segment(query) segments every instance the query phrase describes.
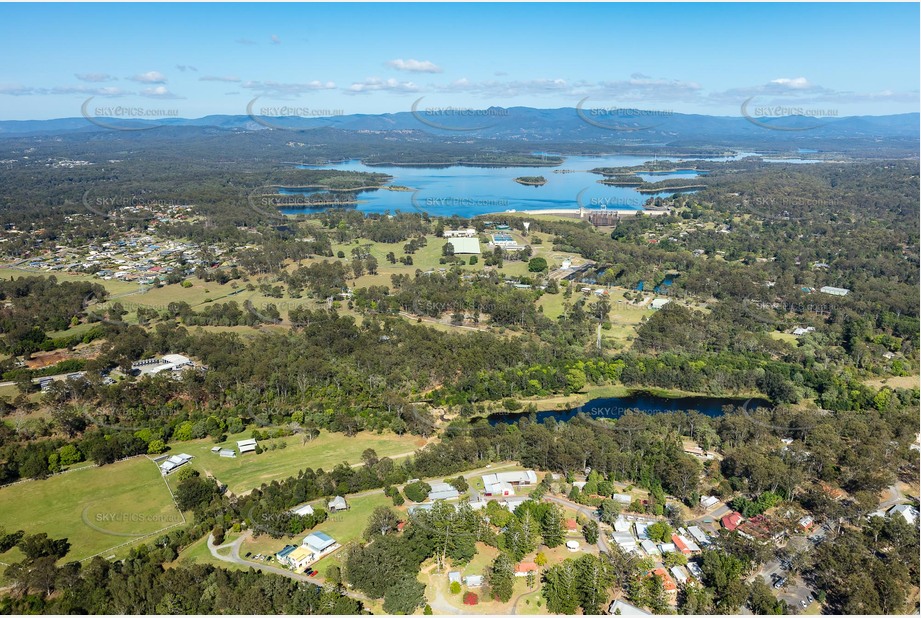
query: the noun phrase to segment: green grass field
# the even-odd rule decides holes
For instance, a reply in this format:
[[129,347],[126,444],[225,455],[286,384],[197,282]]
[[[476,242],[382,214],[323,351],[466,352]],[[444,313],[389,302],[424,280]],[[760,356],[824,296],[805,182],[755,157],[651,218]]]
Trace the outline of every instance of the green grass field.
[[[376,493],[367,496],[348,498],[349,510],[329,515],[328,520],[311,530],[290,538],[274,539],[265,534],[248,539],[241,547],[241,557],[248,552],[254,554],[275,554],[287,544],[300,544],[305,536],[311,532],[321,531],[328,534],[343,546],[353,541],[361,539],[369,518],[374,509],[380,506],[392,506],[392,500],[381,493]],[[341,566],[341,548],[310,566],[319,571],[320,576],[324,575],[326,568],[332,565]],[[326,507],[323,499],[311,503],[316,507]],[[207,559],[214,560],[208,552]]]
[[[82,560],[97,554],[122,556],[132,542],[169,526],[183,522],[155,463],[143,456],[101,467],[88,467],[42,480],[23,482],[0,489],[0,526],[10,532],[21,529],[31,534],[43,532],[54,538],[68,537],[72,547],[65,560]],[[0,555],[0,561],[11,563],[23,558],[17,548]]]
[[331,470],[337,463],[346,462],[352,464],[361,463],[361,453],[368,448],[374,449],[380,457],[409,453],[424,445],[424,440],[416,436],[407,435],[401,436],[389,432],[381,434],[362,432],[351,438],[340,433],[321,432],[320,436],[304,444],[300,435],[265,442],[285,442],[288,446],[284,449],[270,450],[257,455],[252,453],[234,458],[223,458],[210,451],[215,446],[236,449],[236,441],[251,438],[251,431],[229,436],[225,442],[216,445],[212,440],[206,439],[171,444],[172,453],[187,453],[194,456],[191,466],[203,473],[209,473],[228,486],[233,493],[238,494],[258,487],[265,483],[294,476],[299,471],[307,468]]

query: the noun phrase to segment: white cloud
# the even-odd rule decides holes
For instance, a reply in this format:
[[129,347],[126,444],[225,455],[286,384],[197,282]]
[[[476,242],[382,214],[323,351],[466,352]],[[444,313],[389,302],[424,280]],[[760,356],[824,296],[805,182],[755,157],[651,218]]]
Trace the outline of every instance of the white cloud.
[[494,80],[477,82],[470,81],[466,78],[462,78],[445,85],[437,87],[437,90],[444,92],[465,92],[493,98],[504,97],[513,97],[523,95],[535,95],[558,94],[569,95],[585,88],[588,84],[584,82],[572,82],[562,79],[541,79],[514,81],[498,81]]
[[428,60],[422,61],[411,59],[404,60],[402,59],[395,59],[385,63],[392,68],[402,71],[422,73],[441,73],[443,69]]
[[199,81],[214,82],[223,82],[232,83],[241,82],[240,78],[232,76],[203,76],[199,78]]
[[132,93],[115,87],[93,87],[80,85],[76,86],[40,87],[13,85],[0,85],[0,94],[12,96],[53,95],[73,95],[75,94],[89,96],[114,97],[124,96]]
[[144,89],[139,93],[143,96],[151,98],[166,99],[176,99],[183,98],[169,91],[167,87],[161,85]]
[[273,34],[272,36],[271,34],[271,40],[272,44],[279,45],[280,45],[282,41],[281,40],[278,36]]
[[296,95],[307,92],[335,89],[337,85],[332,81],[323,82],[316,80],[306,83],[282,83],[271,81],[246,81],[240,87],[265,94],[283,95]]
[[149,72],[137,74],[129,79],[140,83],[155,84],[159,84],[166,83],[167,77],[158,71],[147,71]]
[[118,80],[116,78],[106,73],[76,73],[75,76],[78,80],[93,83],[98,83]]
[[639,73],[635,73],[627,80],[602,81],[598,83],[596,88],[592,89],[592,96],[605,98],[625,102],[651,102],[688,101],[697,99],[702,91],[701,85],[695,82],[661,78],[655,78]]
[[376,77],[372,77],[361,82],[354,82],[345,92],[349,94],[363,94],[373,92],[383,92],[406,93],[418,92],[419,88],[412,82],[401,82],[392,78],[384,80]]
[[787,88],[800,90],[803,89],[807,89],[811,87],[811,85],[805,77],[800,77],[796,78],[778,78],[773,80],[769,83],[785,87]]
[[193,72],[197,72],[198,70],[196,67],[189,65],[176,64],[176,68],[182,72],[184,72],[188,70]]

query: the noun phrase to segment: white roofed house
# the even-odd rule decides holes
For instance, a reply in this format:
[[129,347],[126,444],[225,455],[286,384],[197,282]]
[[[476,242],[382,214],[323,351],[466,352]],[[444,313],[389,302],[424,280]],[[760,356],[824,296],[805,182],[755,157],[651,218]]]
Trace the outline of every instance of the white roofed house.
[[710,541],[709,537],[700,527],[696,526],[689,526],[688,529],[689,534],[701,545],[709,545]]
[[459,498],[460,494],[456,488],[445,482],[433,482],[429,484],[431,488],[430,492],[428,494],[428,500],[433,502],[437,500],[454,500]]
[[513,495],[515,493],[503,493],[510,487],[527,486],[537,484],[537,478],[536,473],[532,470],[507,472],[486,474],[481,477],[484,485],[484,494],[488,496],[496,495],[501,496]]
[[306,548],[311,552],[312,556],[310,561],[312,562],[317,560],[321,557],[330,553],[341,546],[335,539],[323,532],[313,532],[305,537],[301,546]]
[[914,525],[917,520],[919,513],[920,512],[911,505],[901,504],[892,507],[887,513],[889,517],[894,517],[900,514],[909,525]]
[[291,513],[301,516],[314,515],[314,508],[308,504],[291,510]]
[[504,482],[500,482],[485,487],[484,494],[491,496],[500,496],[504,497],[511,496],[515,496],[515,490],[512,484]]
[[328,502],[328,512],[334,512],[346,510],[350,507],[344,497],[340,496],[337,496]]
[[642,609],[623,600],[615,600],[610,605],[608,613],[612,615],[635,616],[651,616],[652,614]]
[[687,570],[681,566],[673,566],[670,570],[675,580],[678,585],[682,585],[686,584],[689,579],[689,575]]
[[659,556],[660,553],[654,542],[648,539],[645,539],[640,542],[641,546],[646,553],[650,556]]

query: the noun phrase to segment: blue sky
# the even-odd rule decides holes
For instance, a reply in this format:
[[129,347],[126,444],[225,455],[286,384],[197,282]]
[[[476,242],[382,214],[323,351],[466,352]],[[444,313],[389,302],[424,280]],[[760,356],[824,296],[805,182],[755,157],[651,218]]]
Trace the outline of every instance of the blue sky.
[[421,96],[420,107],[485,108],[489,106],[573,107],[588,97],[583,106],[636,108],[717,115],[739,115],[741,104],[792,106],[842,115],[899,113],[919,110],[919,4],[659,4],[0,4],[0,119],[37,119],[80,116],[81,105],[92,95],[92,106],[129,106],[171,111],[190,118],[211,114],[246,114],[248,103],[258,96],[257,107],[279,105],[346,114],[408,111]]

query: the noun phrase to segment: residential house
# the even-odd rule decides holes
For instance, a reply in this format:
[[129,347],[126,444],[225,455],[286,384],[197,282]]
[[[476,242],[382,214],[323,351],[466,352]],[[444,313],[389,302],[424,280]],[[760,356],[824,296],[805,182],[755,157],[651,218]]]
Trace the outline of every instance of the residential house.
[[314,514],[314,510],[312,506],[307,504],[294,509],[293,508],[291,512],[296,515],[303,516],[312,515]]
[[663,567],[659,567],[650,572],[650,576],[658,577],[662,580],[663,588],[667,596],[676,597],[678,588],[676,583],[669,572]]
[[515,577],[523,577],[528,575],[528,573],[533,572],[537,573],[539,567],[533,562],[527,561],[523,561],[516,564],[515,571]]
[[334,551],[340,547],[340,544],[327,534],[322,532],[313,532],[305,537],[301,546],[307,548],[313,556],[312,561],[316,561],[321,557]]
[[286,557],[287,563],[289,567],[296,571],[300,571],[307,567],[314,560],[312,551],[308,548],[302,545],[290,552]]
[[632,616],[651,616],[652,614],[642,609],[623,600],[614,600],[609,607],[609,614],[613,615]]
[[488,496],[497,495],[511,495],[502,493],[506,488],[505,483],[515,487],[533,485],[537,483],[536,473],[530,469],[525,471],[506,472],[487,474],[482,477],[484,488],[484,494]]
[[428,494],[427,499],[432,502],[439,500],[453,500],[458,499],[460,495],[457,489],[445,482],[432,482],[430,485],[431,489]]
[[649,539],[645,539],[640,541],[640,545],[647,555],[652,556],[659,556],[660,552],[653,541]]
[[887,513],[888,517],[893,517],[900,514],[908,524],[914,525],[918,518],[919,512],[913,506],[905,504],[901,504],[892,507]]
[[682,566],[674,566],[670,568],[670,571],[675,580],[678,585],[685,585],[688,581],[690,577],[688,571]]
[[683,538],[677,534],[673,534],[671,538],[672,538],[672,543],[678,551],[687,556],[691,554],[691,550]]
[[705,509],[709,509],[718,504],[720,500],[714,496],[702,496],[700,499],[700,505]]
[[722,517],[721,520],[723,527],[730,531],[732,531],[736,529],[742,521],[743,519],[742,515],[737,512],[733,511],[728,514]]
[[286,545],[284,548],[275,554],[275,557],[278,562],[284,565],[289,566],[289,562],[288,557],[293,551],[297,549],[297,545]]
[[344,497],[340,496],[336,496],[335,498],[329,501],[327,510],[331,513],[333,513],[344,510],[348,510],[349,506]]

